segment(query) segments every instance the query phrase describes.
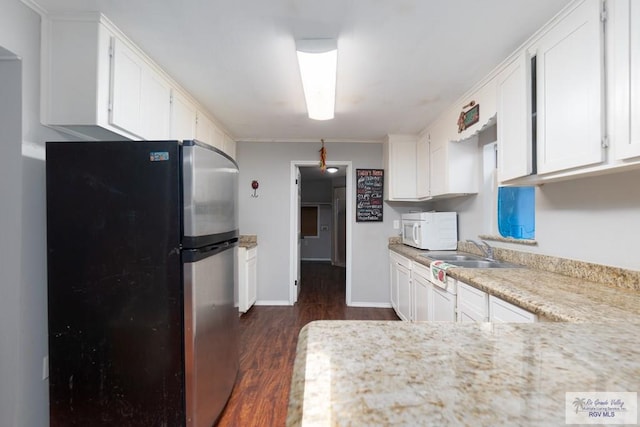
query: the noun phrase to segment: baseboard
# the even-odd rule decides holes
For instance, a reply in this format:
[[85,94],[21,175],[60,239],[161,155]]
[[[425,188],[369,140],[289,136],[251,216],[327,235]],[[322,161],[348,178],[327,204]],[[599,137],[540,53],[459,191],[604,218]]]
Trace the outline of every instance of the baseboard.
[[391,303],[384,303],[364,302],[352,302],[347,306],[353,307],[374,308],[392,308],[392,307]]
[[288,300],[268,300],[262,301],[258,300],[260,301],[256,301],[254,305],[259,306],[289,306],[291,305]]
[[331,262],[331,259],[329,258],[301,258],[301,261],[318,261],[327,262]]

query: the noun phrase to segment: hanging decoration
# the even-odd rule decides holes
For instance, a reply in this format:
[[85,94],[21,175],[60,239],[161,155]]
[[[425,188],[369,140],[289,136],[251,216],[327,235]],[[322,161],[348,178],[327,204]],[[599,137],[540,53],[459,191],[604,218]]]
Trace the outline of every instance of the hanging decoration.
[[253,188],[253,194],[250,196],[254,198],[255,198],[259,197],[256,192],[259,187],[259,183],[257,180],[253,180],[251,184],[252,190]]
[[323,174],[326,170],[326,150],[324,144],[324,139],[321,139],[322,146],[320,150],[319,149],[320,155],[320,169]]
[[479,104],[472,100],[472,101],[463,107],[458,119],[457,123],[458,127],[458,133],[460,133],[479,121]]

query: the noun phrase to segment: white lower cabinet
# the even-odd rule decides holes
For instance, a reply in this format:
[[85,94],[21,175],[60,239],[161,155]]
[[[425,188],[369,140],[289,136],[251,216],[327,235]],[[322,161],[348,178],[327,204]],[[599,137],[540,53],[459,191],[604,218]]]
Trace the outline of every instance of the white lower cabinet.
[[459,281],[457,291],[457,322],[484,322],[488,321],[489,315],[488,298],[488,294],[485,292]]
[[399,317],[403,320],[408,321],[412,320],[411,306],[412,304],[411,280],[410,269],[402,265],[398,265],[398,308],[397,312]]
[[390,268],[390,295],[391,305],[402,321],[418,321],[487,322],[532,323],[538,320],[536,315],[528,311],[449,276],[446,279],[446,286],[432,282],[429,266],[415,262],[390,250],[389,256]]
[[408,321],[412,320],[412,312],[411,314],[412,302],[411,277],[411,260],[402,256],[398,255],[394,253],[390,253],[391,298],[392,306],[399,317],[403,320]]
[[[429,320],[438,321],[449,321],[456,322],[456,295],[436,285],[432,285],[432,294],[433,298],[432,305],[432,314]],[[449,277],[447,281],[454,281],[456,280]]]
[[389,269],[390,299],[391,305],[393,309],[397,312],[398,308],[398,304],[397,267],[397,256],[392,252],[390,252],[389,263]]
[[413,321],[423,321],[430,320],[433,299],[432,292],[432,285],[428,279],[429,275],[429,269],[425,266],[413,262],[411,276],[413,292],[413,303],[412,305]]
[[489,298],[489,322],[510,323],[532,323],[537,321],[537,316],[534,314],[523,309],[491,295]]
[[240,247],[238,250],[238,308],[239,312],[244,313],[248,311],[257,300],[257,247],[249,248]]

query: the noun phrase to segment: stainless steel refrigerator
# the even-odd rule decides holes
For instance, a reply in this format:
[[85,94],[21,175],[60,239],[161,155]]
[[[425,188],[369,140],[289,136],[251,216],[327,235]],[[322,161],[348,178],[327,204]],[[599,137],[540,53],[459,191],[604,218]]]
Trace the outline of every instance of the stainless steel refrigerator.
[[47,142],[46,148],[50,425],[55,426],[211,426],[219,416],[231,392],[238,372],[238,313],[234,303],[236,252],[238,236],[237,209],[238,165],[224,153],[195,141],[115,141],[111,142]]

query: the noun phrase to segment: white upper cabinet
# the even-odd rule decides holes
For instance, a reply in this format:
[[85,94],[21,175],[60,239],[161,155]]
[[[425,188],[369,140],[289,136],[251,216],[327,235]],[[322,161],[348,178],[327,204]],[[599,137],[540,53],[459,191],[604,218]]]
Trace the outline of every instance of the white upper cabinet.
[[447,135],[449,140],[454,141],[460,141],[468,139],[477,134],[485,128],[493,123],[496,116],[496,79],[492,78],[484,82],[479,83],[479,87],[459,101],[457,107],[453,111],[453,116],[449,116],[447,125],[448,129]]
[[217,128],[211,119],[206,115],[200,111],[197,111],[197,116],[195,132],[195,138],[200,141],[208,144],[215,147],[214,142]]
[[428,134],[425,133],[418,138],[416,149],[416,193],[418,199],[422,200],[426,200],[430,198],[430,150]]
[[498,155],[498,180],[502,182],[530,175],[533,171],[532,140],[531,126],[532,122],[531,101],[531,76],[530,67],[531,61],[528,55],[523,52],[514,60],[498,75],[496,83],[497,95],[497,123]]
[[537,174],[542,174],[599,163],[604,160],[604,152],[602,147],[603,133],[603,26],[600,18],[601,0],[584,0],[575,4],[575,8],[553,26],[549,28],[529,50],[530,55],[536,57],[537,125]]
[[609,57],[610,61],[609,86],[612,90],[610,99],[611,136],[610,141],[612,145],[614,159],[622,161],[640,156],[640,3],[636,0],[609,0],[608,5],[609,27],[610,31],[607,46],[611,51]]
[[84,139],[101,140],[127,139],[200,139],[234,156],[236,143],[227,143],[225,132],[215,124],[194,99],[105,17],[98,13],[81,13],[77,14],[47,15],[42,19],[42,71],[41,114],[43,124],[53,127]]
[[438,121],[428,132],[430,152],[429,156],[430,164],[430,197],[451,197],[459,195],[478,193],[479,176],[478,171],[479,153],[476,136],[461,142],[452,142],[447,139],[446,124]]
[[186,140],[190,140],[195,138],[196,132],[197,108],[195,104],[190,99],[183,95],[178,90],[172,91],[171,106],[171,139]]
[[417,136],[411,135],[388,135],[384,145],[384,166],[386,173],[384,182],[385,188],[385,199],[390,200],[407,200],[409,201],[418,200],[417,189],[417,163],[416,159],[417,145]]
[[135,52],[122,41],[116,38],[112,38],[112,58],[110,123],[126,132],[131,133],[143,139],[166,139],[170,137],[171,89],[169,82],[151,68],[140,55]]

